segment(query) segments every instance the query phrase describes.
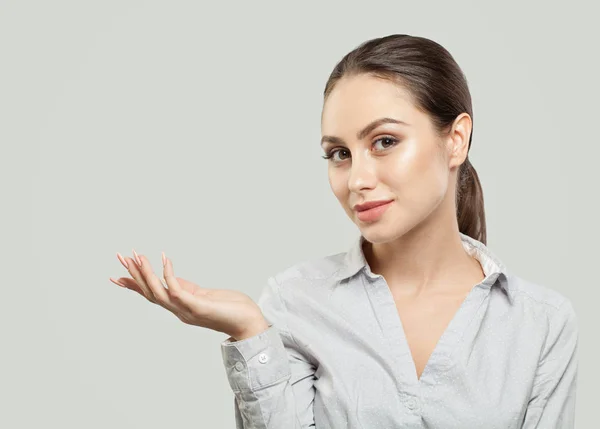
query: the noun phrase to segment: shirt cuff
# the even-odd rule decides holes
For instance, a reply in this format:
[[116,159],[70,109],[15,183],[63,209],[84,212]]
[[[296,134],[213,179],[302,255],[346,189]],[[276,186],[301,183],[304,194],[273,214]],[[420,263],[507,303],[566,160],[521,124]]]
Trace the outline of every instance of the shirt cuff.
[[257,335],[238,341],[232,341],[231,337],[221,343],[221,349],[222,357],[231,389],[235,392],[246,391],[255,391],[269,386],[291,376],[291,369],[280,331],[274,325],[270,324],[268,329]]

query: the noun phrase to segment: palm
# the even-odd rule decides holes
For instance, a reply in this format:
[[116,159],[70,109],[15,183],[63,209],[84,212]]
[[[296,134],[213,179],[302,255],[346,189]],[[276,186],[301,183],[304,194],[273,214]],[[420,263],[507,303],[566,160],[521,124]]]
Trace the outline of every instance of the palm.
[[217,289],[212,289],[199,286],[189,281],[179,277],[176,277],[183,289],[195,296],[200,298],[209,299],[215,301],[242,302],[246,302],[250,298],[245,294],[235,290]]
[[180,277],[175,277],[170,260],[164,268],[164,276],[167,286],[154,273],[147,258],[140,255],[144,262],[142,270],[130,257],[125,260],[133,278],[120,277],[118,284],[135,291],[155,304],[160,305],[174,314],[181,320],[187,323],[231,334],[246,332],[251,328],[264,327],[264,319],[260,308],[249,296],[239,291],[226,289],[214,289],[203,287]]
[[227,332],[231,330],[230,326],[235,326],[244,327],[248,321],[256,319],[255,315],[261,311],[256,303],[247,295],[241,292],[233,290],[204,288],[182,278],[176,277],[182,288],[193,296],[197,305],[195,315],[200,325],[222,332]]

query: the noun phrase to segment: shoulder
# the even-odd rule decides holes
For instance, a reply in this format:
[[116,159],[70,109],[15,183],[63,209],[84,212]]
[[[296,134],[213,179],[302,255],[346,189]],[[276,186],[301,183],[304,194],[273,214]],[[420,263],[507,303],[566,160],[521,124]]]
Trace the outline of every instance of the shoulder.
[[267,287],[272,293],[276,293],[284,303],[293,302],[298,305],[304,302],[317,300],[321,302],[325,297],[329,296],[338,283],[335,276],[344,266],[346,252],[339,253],[315,257],[297,262],[282,269],[270,276]]
[[266,285],[262,290],[257,303],[269,322],[278,324],[280,329],[287,332],[296,331],[299,325],[311,314],[327,308],[331,293],[337,283],[333,277],[344,264],[344,258],[345,252],[304,260],[285,267],[269,277]]
[[[523,338],[531,346],[539,347],[538,362],[543,363],[553,362],[552,364],[562,365],[576,354],[579,337],[578,319],[571,299],[555,289],[518,277],[509,277],[515,292],[515,299],[512,308],[516,311],[512,314],[514,322],[513,327]],[[545,369],[546,373],[560,371]]]
[[530,305],[535,305],[543,307],[548,307],[550,310],[557,309],[569,300],[564,294],[550,287],[510,273],[507,277],[508,286],[513,292],[517,300],[528,301]]
[[311,258],[290,265],[277,272],[273,277],[277,283],[283,286],[305,281],[310,282],[325,281],[331,279],[343,266],[346,252],[341,252],[333,254]]
[[577,318],[572,300],[564,294],[555,289],[550,287],[510,273],[506,278],[507,286],[511,292],[514,298],[514,307],[525,317],[541,318],[545,325],[549,324],[562,326],[566,324],[570,325],[576,330]]

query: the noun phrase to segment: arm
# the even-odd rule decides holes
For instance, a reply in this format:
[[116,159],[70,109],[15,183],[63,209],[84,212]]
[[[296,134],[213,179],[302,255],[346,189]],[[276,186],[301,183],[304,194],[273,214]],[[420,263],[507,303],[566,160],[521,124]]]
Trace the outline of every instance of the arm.
[[305,348],[298,344],[286,327],[286,314],[287,310],[280,296],[279,287],[274,278],[270,278],[259,299],[258,303],[269,325],[267,329],[256,335],[236,341],[230,338],[221,343],[222,356],[230,386],[234,394],[234,405],[236,429],[295,429],[314,428],[313,403],[315,393],[314,382],[315,367],[306,355]]
[[574,429],[578,362],[577,354],[578,344],[578,328],[576,315],[571,302],[567,299],[558,309],[550,322],[548,334],[535,377],[533,389],[523,423],[522,429]]

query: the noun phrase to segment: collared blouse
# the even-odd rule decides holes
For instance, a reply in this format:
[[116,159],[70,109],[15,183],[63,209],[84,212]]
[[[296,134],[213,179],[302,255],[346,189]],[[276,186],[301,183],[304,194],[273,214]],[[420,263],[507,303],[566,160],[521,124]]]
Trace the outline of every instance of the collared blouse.
[[500,260],[481,242],[461,233],[461,241],[465,250],[481,264],[485,278],[471,289],[437,343],[419,378],[394,299],[383,275],[372,273],[363,253],[364,236],[357,237],[349,251],[297,263],[269,278],[257,302],[269,326],[264,332],[240,341],[229,338],[220,344],[226,374],[234,396],[236,429],[374,429],[378,428],[503,429],[572,429],[574,425],[578,361],[577,357],[578,331],[576,315],[571,301],[557,291],[511,274]]

